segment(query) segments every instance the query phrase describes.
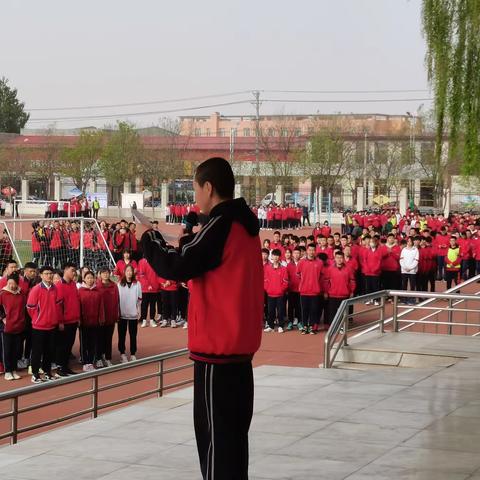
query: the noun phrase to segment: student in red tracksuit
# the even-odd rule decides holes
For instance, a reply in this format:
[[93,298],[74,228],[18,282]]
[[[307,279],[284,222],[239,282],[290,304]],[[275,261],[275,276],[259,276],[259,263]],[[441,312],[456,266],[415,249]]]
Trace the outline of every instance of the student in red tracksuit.
[[[379,245],[377,236],[373,236],[370,240],[369,246],[365,249],[362,267],[365,278],[365,286],[366,294],[373,293],[380,290],[380,286],[381,264],[383,259],[387,254],[384,249]],[[377,299],[372,302],[376,305],[380,304]],[[367,304],[372,303],[370,300]]]
[[5,380],[17,380],[21,378],[16,371],[19,354],[21,349],[21,343],[25,326],[25,315],[26,297],[19,286],[19,277],[18,273],[13,273],[7,277],[7,283],[0,291],[0,320],[2,324],[1,336],[3,356],[1,360],[4,366],[5,374],[4,376]]
[[157,277],[161,290],[159,294],[161,297],[161,302],[163,310],[162,313],[162,319],[160,326],[163,328],[169,325],[173,328],[177,328],[178,300],[178,283],[172,280],[168,280],[161,277]]
[[[51,355],[54,350],[55,342],[55,332],[57,328],[63,329],[63,300],[58,289],[53,283],[53,271],[51,267],[47,266],[42,266],[39,271],[42,282],[31,289],[27,302],[27,309],[32,321],[32,349],[31,353],[32,383],[39,383],[54,378],[51,372]],[[39,373],[40,366],[45,374],[42,378]]]
[[55,335],[56,353],[57,374],[62,377],[74,374],[69,365],[69,360],[72,348],[75,342],[76,334],[80,319],[80,301],[78,291],[75,280],[76,274],[76,265],[73,263],[67,263],[64,267],[62,280],[55,285],[63,300],[63,328],[58,328]]
[[395,239],[394,234],[388,234],[386,243],[380,248],[384,248],[385,255],[382,259],[381,264],[381,279],[383,288],[387,290],[398,290],[401,285],[400,262],[399,264],[401,250]]
[[287,315],[288,319],[287,332],[293,329],[295,317],[299,323],[298,328],[302,328],[301,308],[300,307],[300,296],[299,289],[300,279],[298,275],[298,266],[300,261],[301,253],[299,247],[294,247],[292,254],[292,260],[287,264],[288,282],[288,302]]
[[324,295],[327,300],[326,321],[327,326],[330,326],[339,308],[342,301],[353,296],[356,288],[355,278],[351,268],[347,267],[344,262],[344,252],[336,251],[334,259],[334,264],[325,269],[324,278]]
[[263,271],[260,253],[259,222],[243,198],[234,199],[235,180],[230,164],[223,158],[210,158],[197,167],[193,184],[196,200],[202,212],[209,217],[209,221],[178,251],[169,247],[159,232],[147,231],[141,239],[144,254],[159,276],[178,281],[190,280],[190,296],[188,318],[189,353],[194,361],[194,415],[195,431],[202,475],[204,479],[231,479],[246,480],[248,476],[248,433],[252,417],[254,392],[252,358],[260,346],[262,335]]
[[95,282],[95,277],[93,273],[89,271],[84,274],[83,278],[84,284],[79,288],[80,306],[81,310],[80,321],[80,342],[82,362],[84,371],[91,371],[95,369],[93,364],[95,359],[100,327],[104,325],[105,321],[105,316],[104,305],[102,295],[96,287]]
[[436,250],[437,258],[437,280],[446,280],[445,265],[445,257],[447,253],[450,243],[449,244],[450,239],[446,226],[441,226],[441,232],[436,234],[433,244]]
[[147,318],[149,311],[150,321],[149,323],[150,327],[157,327],[158,325],[155,321],[157,298],[160,291],[160,284],[156,273],[145,259],[141,259],[138,263],[136,273],[136,277],[141,286],[142,290],[141,319],[141,327],[143,328],[148,326]]
[[301,331],[302,334],[315,334],[316,332],[312,326],[320,324],[321,310],[320,295],[322,292],[322,281],[323,263],[315,258],[315,244],[312,243],[307,246],[307,256],[298,265],[297,270],[300,280],[299,288],[302,314],[302,321],[303,327]]
[[99,327],[99,332],[97,344],[97,367],[105,366],[106,367],[112,366],[112,342],[115,326],[119,320],[120,309],[119,300],[119,293],[116,282],[111,281],[110,275],[111,273],[107,266],[99,270],[100,277],[97,281],[97,289],[100,293],[102,298],[104,309],[104,324]]
[[280,264],[280,259],[281,253],[279,249],[275,249],[271,251],[272,264],[265,267],[264,276],[264,288],[267,294],[268,310],[268,325],[263,332],[270,332],[274,330],[275,317],[277,317],[278,323],[278,333],[284,333],[285,311],[285,295],[288,289],[288,275],[287,268]]
[[137,262],[131,258],[131,254],[130,250],[125,250],[122,256],[123,258],[117,262],[116,266],[113,272],[113,275],[119,278],[119,279],[123,277],[126,266],[130,264],[133,266],[134,270],[136,270],[138,266]]

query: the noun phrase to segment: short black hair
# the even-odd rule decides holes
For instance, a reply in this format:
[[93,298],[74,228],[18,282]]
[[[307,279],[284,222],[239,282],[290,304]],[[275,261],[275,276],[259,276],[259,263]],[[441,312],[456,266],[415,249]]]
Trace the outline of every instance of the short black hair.
[[27,262],[26,264],[25,262],[24,269],[30,268],[35,269],[37,269],[37,264],[33,262]]
[[74,268],[76,271],[77,267],[76,264],[72,262],[67,262],[63,264],[63,270],[65,270],[69,268]]
[[265,253],[269,255],[270,253],[268,249],[264,248],[261,249],[262,253]]
[[54,270],[51,266],[45,265],[41,267],[40,266],[39,273],[41,274],[46,271],[50,271],[53,272]]
[[18,272],[13,272],[13,273],[7,276],[7,281],[10,280],[14,280],[17,284],[18,286],[20,277]]
[[271,253],[272,256],[281,256],[281,251],[278,249],[273,249]]
[[235,183],[233,171],[231,166],[226,159],[219,157],[212,157],[203,162],[197,167],[195,175],[195,181],[202,187],[207,181],[210,182],[213,188],[219,197],[223,199],[233,199],[234,195]]

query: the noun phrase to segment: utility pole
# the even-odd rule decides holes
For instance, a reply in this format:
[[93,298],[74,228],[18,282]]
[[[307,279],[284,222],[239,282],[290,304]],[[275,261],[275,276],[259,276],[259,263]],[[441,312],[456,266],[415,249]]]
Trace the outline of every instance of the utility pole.
[[252,92],[255,100],[253,104],[255,107],[256,114],[255,119],[255,151],[256,173],[256,202],[259,203],[260,199],[259,186],[260,164],[259,155],[260,151],[259,147],[260,143],[260,104],[261,106],[260,97],[260,90],[255,90]]
[[366,207],[368,198],[367,193],[367,168],[368,146],[368,134],[366,130],[365,129],[364,136],[364,154],[363,175],[363,192],[364,198],[363,205],[365,209]]

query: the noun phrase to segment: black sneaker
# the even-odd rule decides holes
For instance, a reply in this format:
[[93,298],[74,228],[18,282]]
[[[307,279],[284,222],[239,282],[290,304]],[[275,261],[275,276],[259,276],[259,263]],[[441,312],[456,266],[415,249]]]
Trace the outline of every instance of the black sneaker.
[[317,332],[315,330],[314,331],[312,327],[309,327],[309,329],[308,333],[311,335],[316,335]]
[[307,326],[303,327],[301,330],[301,334],[303,335],[306,335],[308,332],[308,328],[310,327],[305,327]]
[[41,377],[36,375],[32,375],[31,380],[32,383],[37,384],[43,383],[44,381]]
[[78,373],[74,371],[69,368],[63,368],[65,369],[61,370],[69,376],[71,375],[75,375]]
[[63,377],[68,377],[69,375],[64,369],[60,368],[58,368],[56,374],[58,375],[56,376]]

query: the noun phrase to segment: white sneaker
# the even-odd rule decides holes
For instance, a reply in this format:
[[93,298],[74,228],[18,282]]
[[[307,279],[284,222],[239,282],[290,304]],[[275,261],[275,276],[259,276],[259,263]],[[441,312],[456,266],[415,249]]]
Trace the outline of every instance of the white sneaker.
[[298,325],[299,321],[298,318],[294,318],[293,324],[294,326]]
[[33,367],[29,366],[27,372],[28,375],[32,375],[32,368]]
[[86,365],[83,365],[82,369],[84,372],[88,372],[89,370],[89,364],[84,364]]
[[141,328],[144,328],[148,326],[147,321],[148,320],[143,320],[141,324]]
[[183,326],[183,329],[188,329],[188,322],[185,322]]
[[109,360],[105,360],[105,366],[108,367],[112,366],[113,365],[111,361]]
[[278,333],[284,333],[284,329],[282,327],[278,327]]
[[11,372],[6,372],[4,375],[4,379],[8,381],[10,381],[14,380],[14,376],[13,375]]
[[157,323],[153,320],[151,318],[149,325],[150,323],[150,327],[154,327],[152,328],[158,327]]
[[131,355],[130,357],[130,361],[136,361],[137,359],[135,355]]
[[366,300],[365,305],[371,305],[372,303],[372,301],[370,300],[368,301],[367,302]]
[[17,361],[17,367],[20,371],[22,369],[26,369],[28,367],[28,363],[29,363],[27,359],[23,358]]
[[160,326],[162,328],[168,327],[168,321],[164,319],[164,320],[161,321]]
[[264,332],[265,332],[269,333],[267,332],[272,332],[273,330],[272,328],[268,327],[267,326],[264,330]]
[[102,360],[98,360],[95,365],[97,369],[98,368],[103,368],[104,366],[103,362]]
[[176,328],[177,326],[176,322],[175,320],[171,320],[171,328]]
[[155,321],[158,322],[161,320],[161,314],[156,314],[155,317]]
[[18,380],[21,379],[21,376],[15,371],[12,373],[14,380]]
[[54,370],[58,368],[57,364],[52,362],[51,365],[51,370]]
[[377,300],[376,300],[372,303],[376,306],[379,306],[380,304],[381,303]]
[[94,365],[92,364],[88,364],[88,371],[94,371],[95,369]]
[[121,354],[121,363],[126,363],[128,362],[128,358],[127,358],[126,354]]

